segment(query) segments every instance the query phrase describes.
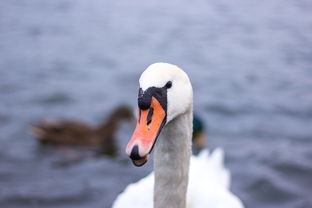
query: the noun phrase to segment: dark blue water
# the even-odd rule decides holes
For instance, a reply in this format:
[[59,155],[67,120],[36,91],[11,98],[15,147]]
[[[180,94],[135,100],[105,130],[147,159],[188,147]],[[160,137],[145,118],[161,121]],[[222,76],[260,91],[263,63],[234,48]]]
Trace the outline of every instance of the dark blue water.
[[116,196],[128,183],[136,181],[151,171],[151,163],[139,169],[133,167],[123,153],[123,149],[132,131],[131,126],[123,125],[118,133],[120,148],[120,156],[114,159],[93,157],[90,151],[79,151],[78,156],[70,157],[63,150],[39,146],[28,132],[28,125],[44,118],[56,119],[71,118],[93,123],[100,122],[117,104],[126,103],[135,106],[139,75],[150,63],[161,61],[174,63],[186,70],[193,82],[195,95],[195,111],[206,121],[209,147],[222,146],[226,152],[226,164],[233,176],[232,191],[242,199],[247,207],[260,208],[307,208],[312,207],[312,65],[312,2],[308,0],[266,0],[262,1],[250,0],[227,1],[223,0],[167,1],[146,1],[54,0],[1,0],[0,5],[0,197],[0,206],[9,208],[28,207],[109,207]]

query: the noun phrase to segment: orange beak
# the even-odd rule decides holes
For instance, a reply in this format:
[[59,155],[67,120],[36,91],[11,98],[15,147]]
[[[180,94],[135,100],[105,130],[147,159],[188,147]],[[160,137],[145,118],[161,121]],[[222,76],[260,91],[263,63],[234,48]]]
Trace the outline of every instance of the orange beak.
[[150,153],[163,126],[164,126],[166,119],[166,113],[162,106],[156,98],[152,97],[150,108],[146,110],[139,109],[139,113],[138,120],[137,124],[131,139],[128,144],[126,148],[126,153],[130,156],[135,166],[140,166],[144,165],[147,161]]

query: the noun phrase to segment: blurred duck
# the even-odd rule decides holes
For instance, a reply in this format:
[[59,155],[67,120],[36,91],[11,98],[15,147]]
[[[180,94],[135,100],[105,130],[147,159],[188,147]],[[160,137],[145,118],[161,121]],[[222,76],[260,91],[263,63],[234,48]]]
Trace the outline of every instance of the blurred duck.
[[197,115],[195,114],[193,118],[193,131],[192,138],[193,144],[192,146],[193,154],[197,154],[202,150],[205,148],[206,142],[207,140],[204,134],[204,131],[205,129],[203,120]]
[[116,155],[118,147],[116,143],[115,134],[119,126],[122,121],[134,121],[134,116],[132,110],[127,106],[123,105],[118,107],[107,117],[106,121],[94,127],[82,122],[71,120],[67,120],[51,122],[41,122],[40,124],[31,126],[30,129],[39,142],[43,144],[52,144],[66,146],[81,146],[100,147],[100,153],[112,156]]

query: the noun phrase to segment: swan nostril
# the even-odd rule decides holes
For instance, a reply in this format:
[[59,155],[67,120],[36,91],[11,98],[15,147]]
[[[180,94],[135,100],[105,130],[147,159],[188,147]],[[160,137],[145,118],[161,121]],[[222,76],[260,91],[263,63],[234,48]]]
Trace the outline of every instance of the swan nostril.
[[139,152],[138,145],[135,145],[132,149],[130,156],[131,159],[134,160],[140,160],[141,159],[141,155],[140,157]]
[[151,123],[154,110],[155,109],[151,107],[148,113],[147,118],[147,125],[149,125]]

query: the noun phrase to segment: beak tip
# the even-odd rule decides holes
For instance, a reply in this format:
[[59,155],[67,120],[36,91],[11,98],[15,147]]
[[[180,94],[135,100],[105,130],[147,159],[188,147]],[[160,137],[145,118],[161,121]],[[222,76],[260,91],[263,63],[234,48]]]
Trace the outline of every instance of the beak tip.
[[140,167],[144,165],[147,161],[147,159],[146,158],[142,158],[139,160],[132,160],[132,162],[136,167]]
[[140,156],[139,149],[139,147],[136,143],[131,149],[130,147],[126,149],[127,156],[128,155],[131,159],[133,164],[138,167],[142,166],[148,161],[149,155],[148,153],[146,156]]
[[134,145],[132,148],[131,152],[129,156],[132,160],[137,160],[141,159],[141,156],[139,154],[139,149],[138,145]]

